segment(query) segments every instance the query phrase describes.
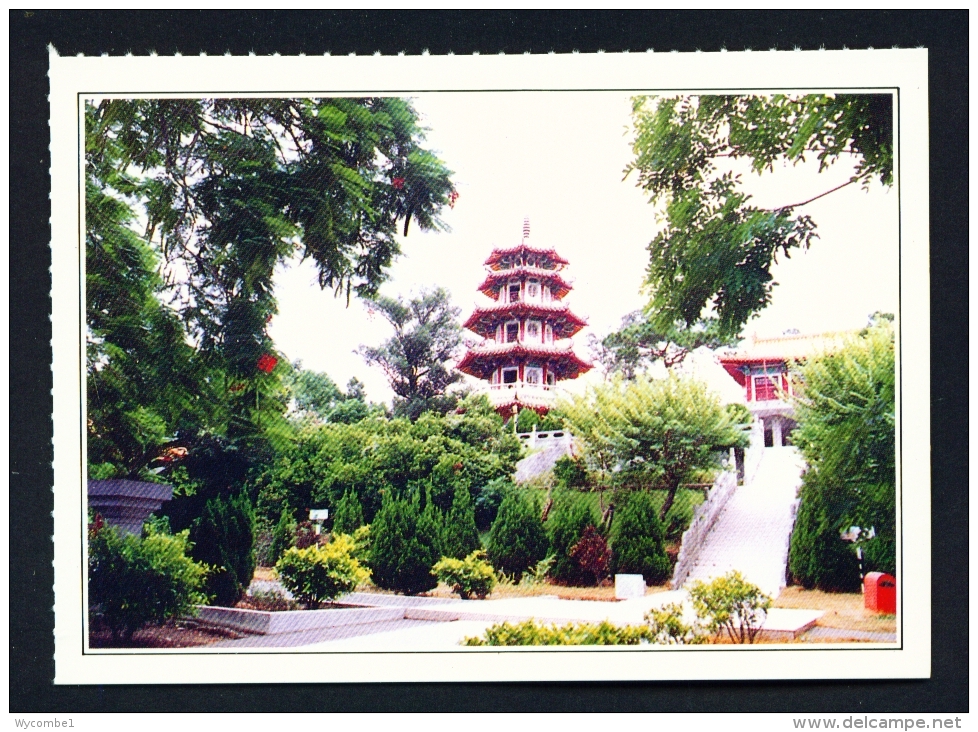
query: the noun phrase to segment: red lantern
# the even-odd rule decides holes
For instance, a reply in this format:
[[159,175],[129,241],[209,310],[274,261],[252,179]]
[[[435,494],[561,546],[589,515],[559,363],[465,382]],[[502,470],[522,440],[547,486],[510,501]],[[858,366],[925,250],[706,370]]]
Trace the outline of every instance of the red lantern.
[[261,371],[267,374],[272,372],[279,361],[276,357],[269,354],[264,354],[257,360],[257,368]]

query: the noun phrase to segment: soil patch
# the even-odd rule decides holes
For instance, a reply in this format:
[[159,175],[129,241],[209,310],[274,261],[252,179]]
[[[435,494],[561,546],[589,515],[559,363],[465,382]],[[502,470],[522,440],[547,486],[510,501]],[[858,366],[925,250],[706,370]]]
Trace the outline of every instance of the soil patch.
[[825,614],[815,624],[820,627],[871,632],[896,633],[896,617],[891,615],[880,615],[865,609],[863,605],[864,599],[862,593],[829,593],[818,590],[806,590],[796,585],[784,589],[774,602],[772,607],[823,610]]
[[245,634],[229,630],[205,626],[190,620],[170,620],[159,626],[148,626],[135,632],[129,642],[113,641],[110,631],[105,627],[91,628],[89,642],[90,648],[182,648],[208,645],[219,641],[243,638]]

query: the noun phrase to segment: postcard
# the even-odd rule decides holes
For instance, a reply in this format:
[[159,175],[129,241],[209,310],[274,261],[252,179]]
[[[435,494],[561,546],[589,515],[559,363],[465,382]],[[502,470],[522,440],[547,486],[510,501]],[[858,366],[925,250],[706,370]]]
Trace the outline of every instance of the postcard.
[[51,49],[56,677],[58,684],[412,681],[918,678],[930,675],[930,423],[929,380],[927,53],[923,50],[364,57],[61,57]]

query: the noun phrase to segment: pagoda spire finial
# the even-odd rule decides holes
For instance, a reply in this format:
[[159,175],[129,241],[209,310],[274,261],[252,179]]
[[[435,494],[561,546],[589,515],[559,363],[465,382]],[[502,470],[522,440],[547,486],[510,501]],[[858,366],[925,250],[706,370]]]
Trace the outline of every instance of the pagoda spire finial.
[[529,239],[530,233],[530,221],[528,216],[524,217],[523,224],[523,240]]

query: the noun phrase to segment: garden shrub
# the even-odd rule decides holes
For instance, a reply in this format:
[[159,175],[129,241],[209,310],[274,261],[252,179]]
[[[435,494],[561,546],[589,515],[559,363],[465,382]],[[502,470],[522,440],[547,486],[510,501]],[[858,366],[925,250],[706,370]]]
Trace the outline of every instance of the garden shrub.
[[195,606],[207,602],[207,597],[203,590],[208,568],[188,556],[189,534],[186,530],[174,535],[157,533],[151,528],[146,538],[119,533],[113,528],[105,526],[89,534],[89,607],[93,620],[99,619],[112,631],[113,639],[127,642],[135,631],[149,623],[159,624],[171,618],[195,614]]
[[336,504],[333,517],[333,532],[341,534],[351,534],[357,529],[364,524],[364,518],[362,506],[355,492],[347,489]]
[[272,531],[270,545],[267,558],[268,566],[273,566],[285,551],[294,545],[296,529],[296,524],[292,517],[290,512],[287,507],[283,507],[279,519]]
[[469,489],[463,486],[456,486],[452,504],[444,523],[442,552],[444,556],[459,559],[466,557],[481,548],[479,536],[476,525],[474,505]]
[[582,574],[592,577],[595,585],[599,584],[608,574],[611,552],[605,537],[592,525],[587,525],[581,538],[570,550],[570,556],[576,563]]
[[664,548],[664,533],[653,498],[647,491],[638,491],[630,493],[615,517],[612,532],[612,573],[642,574],[647,584],[658,585],[667,580],[671,572],[671,564]]
[[547,555],[549,546],[547,536],[540,518],[538,508],[524,492],[514,490],[506,494],[499,508],[497,516],[492,525],[487,542],[486,551],[489,560],[496,569],[518,580],[530,568],[534,566]]
[[690,623],[686,621],[683,606],[675,603],[670,603],[658,608],[653,608],[646,614],[645,619],[650,628],[654,643],[662,645],[679,645],[700,644],[707,640],[701,624],[697,621]]
[[354,543],[353,555],[359,562],[365,566],[369,565],[369,560],[371,553],[372,542],[370,524],[359,527],[354,531],[351,537]]
[[506,494],[516,490],[515,486],[509,478],[495,478],[480,489],[475,497],[475,516],[477,529],[481,532],[489,530],[497,517],[498,511]]
[[461,644],[468,646],[539,646],[576,645],[636,645],[653,642],[649,626],[616,626],[606,621],[598,623],[569,623],[563,626],[541,624],[534,620],[528,620],[517,623],[505,622],[488,627],[482,637],[466,637]]
[[317,534],[314,522],[306,520],[298,523],[295,528],[295,532],[293,544],[294,548],[304,549],[321,543],[324,539],[321,534]]
[[827,504],[827,494],[816,486],[817,477],[808,471],[804,476],[800,504],[790,540],[789,561],[789,570],[793,580],[807,589],[819,588],[826,591],[843,592],[857,592],[860,587],[859,564],[851,545],[840,538],[842,526],[830,520],[830,515],[840,513]]
[[475,550],[463,559],[444,557],[433,567],[431,571],[439,581],[447,585],[464,600],[468,599],[473,595],[480,599],[485,599],[495,586],[497,581],[493,567],[485,558],[485,552],[481,550]]
[[371,575],[353,556],[355,545],[349,536],[338,536],[326,544],[301,548],[293,547],[285,552],[275,565],[276,573],[284,587],[290,591],[296,599],[313,609],[354,589]]
[[588,476],[587,471],[582,461],[574,458],[569,455],[564,455],[555,462],[553,469],[553,474],[556,486],[559,488],[571,488],[584,487],[588,485]]
[[370,533],[371,540],[370,561],[374,583],[379,587],[404,594],[415,594],[434,589],[438,581],[429,572],[440,556],[438,549],[440,538],[437,534],[437,527],[431,525],[431,520],[423,516],[417,501],[386,497],[371,526]]
[[203,513],[190,529],[191,554],[195,560],[211,567],[212,571],[207,578],[206,591],[216,605],[231,607],[241,598],[250,584],[255,570],[254,533],[255,518],[251,502],[246,493],[242,491],[236,495],[225,497],[219,496],[210,499],[205,503]]
[[739,572],[733,571],[709,582],[697,581],[692,584],[689,591],[695,611],[706,629],[715,636],[724,632],[735,643],[753,643],[762,626],[772,602],[771,598],[765,594],[756,586],[746,581]]
[[551,550],[555,557],[550,576],[557,581],[569,584],[585,584],[590,579],[570,553],[572,548],[580,541],[589,526],[594,528],[596,522],[588,505],[582,501],[575,501],[566,493],[556,499],[546,525]]
[[516,431],[519,433],[527,433],[531,431],[540,424],[540,417],[536,411],[528,408],[524,408],[518,413],[516,425]]

